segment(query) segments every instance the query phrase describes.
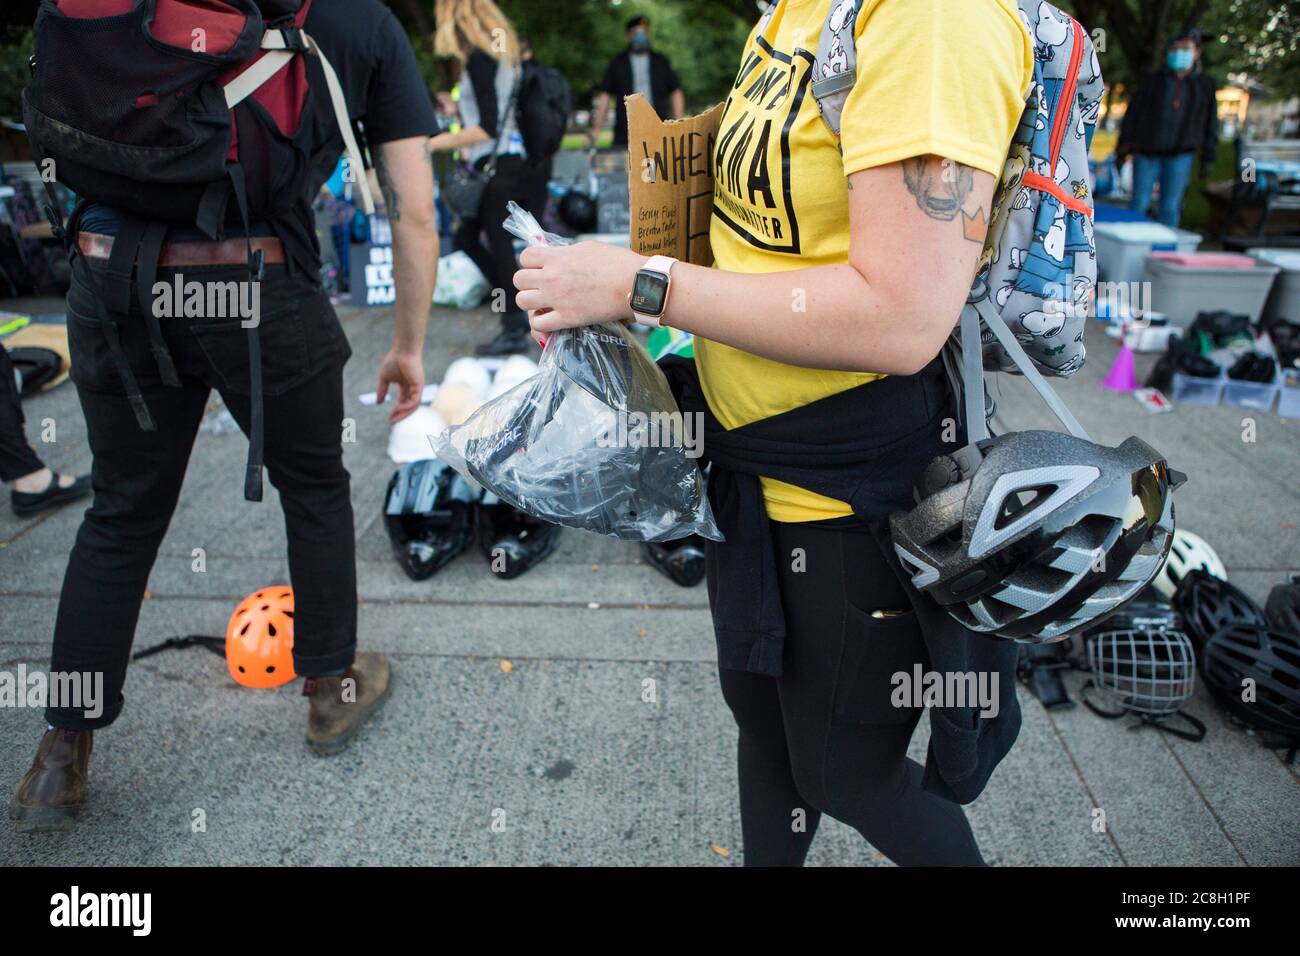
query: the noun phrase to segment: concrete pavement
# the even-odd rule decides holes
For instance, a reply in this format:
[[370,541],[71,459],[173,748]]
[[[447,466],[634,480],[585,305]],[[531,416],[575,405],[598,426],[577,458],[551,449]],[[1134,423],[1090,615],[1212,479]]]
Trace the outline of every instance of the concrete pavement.
[[[132,667],[123,718],[95,741],[92,800],[72,837],[19,837],[0,825],[0,864],[452,864],[739,865],[743,860],[735,792],[734,727],[718,692],[704,588],[682,591],[639,562],[636,546],[570,531],[548,562],[512,583],[493,580],[480,554],[468,553],[428,583],[407,581],[392,560],[378,512],[389,473],[383,412],[359,405],[389,340],[389,314],[352,312],[345,323],[354,351],[345,386],[359,441],[346,447],[357,519],[362,642],[393,656],[396,677],[392,699],[348,753],[328,761],[309,756],[301,738],[306,708],[297,683],[270,692],[236,687],[220,659],[199,649],[161,654]],[[1081,707],[1049,714],[1021,689],[1025,720],[1020,740],[969,815],[987,857],[996,864],[1293,865],[1300,861],[1300,787],[1296,769],[1225,720],[1202,690],[1191,708],[1210,728],[1203,744],[1099,719]],[[1138,433],[1192,477],[1177,499],[1180,524],[1205,536],[1223,556],[1233,580],[1258,599],[1300,565],[1300,424],[1242,410],[1183,407],[1160,417],[1098,387],[1116,349],[1091,322],[1089,365],[1061,391],[1097,441],[1114,442]],[[162,548],[139,625],[137,648],[183,633],[221,633],[234,603],[258,586],[288,580],[278,502],[242,502],[243,436],[202,434],[178,512]],[[0,669],[45,666],[62,570],[81,510],[75,507],[27,522],[0,511]],[[27,403],[29,437],[51,418],[59,441],[39,449],[53,467],[83,471],[91,460],[74,391],[68,384]],[[432,382],[455,356],[492,334],[490,314],[437,311],[425,359]],[[44,724],[38,711],[1,709],[0,781],[6,792],[26,768]],[[886,862],[852,830],[827,819],[809,857],[815,865],[874,865]],[[1002,427],[1047,426],[1051,418],[1021,381],[1001,375],[998,396]],[[196,546],[208,555],[204,574],[191,570]],[[926,732],[923,721],[912,754],[923,760]],[[1254,441],[1242,441],[1245,418],[1255,419]],[[1097,807],[1105,811],[1106,829],[1093,828]]]

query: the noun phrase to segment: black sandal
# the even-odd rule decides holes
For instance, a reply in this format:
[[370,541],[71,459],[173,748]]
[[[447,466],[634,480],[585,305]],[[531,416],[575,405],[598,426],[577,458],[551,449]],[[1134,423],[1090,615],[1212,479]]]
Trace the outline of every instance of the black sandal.
[[42,512],[88,496],[92,491],[90,475],[78,476],[71,485],[64,487],[59,485],[60,475],[54,474],[48,487],[39,493],[11,491],[11,508],[19,518],[31,517]]

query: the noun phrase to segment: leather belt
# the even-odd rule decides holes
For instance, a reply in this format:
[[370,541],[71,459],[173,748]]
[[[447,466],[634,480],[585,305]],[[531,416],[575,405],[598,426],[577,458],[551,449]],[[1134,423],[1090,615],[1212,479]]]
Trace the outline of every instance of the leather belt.
[[[253,237],[249,240],[238,238],[211,241],[203,240],[166,243],[162,246],[159,267],[189,267],[248,264],[249,241],[254,250],[261,250],[267,265],[285,263],[283,244],[280,239],[273,237]],[[106,260],[110,257],[115,237],[89,232],[79,232],[77,245],[87,258]]]

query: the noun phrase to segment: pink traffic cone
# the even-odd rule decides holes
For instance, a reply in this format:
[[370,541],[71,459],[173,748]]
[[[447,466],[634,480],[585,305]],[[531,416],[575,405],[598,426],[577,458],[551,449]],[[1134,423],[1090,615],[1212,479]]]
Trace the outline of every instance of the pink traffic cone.
[[1120,392],[1132,392],[1138,387],[1134,357],[1131,348],[1123,344],[1102,385],[1113,391]]

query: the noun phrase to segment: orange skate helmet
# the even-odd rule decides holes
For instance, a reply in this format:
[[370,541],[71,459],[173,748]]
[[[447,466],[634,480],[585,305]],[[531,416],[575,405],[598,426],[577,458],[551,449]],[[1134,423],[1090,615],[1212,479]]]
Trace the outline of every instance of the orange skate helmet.
[[287,586],[274,586],[261,589],[244,599],[231,616],[226,632],[226,656],[230,674],[238,684],[255,688],[272,688],[291,682],[295,677],[292,658],[294,601],[292,589]]

